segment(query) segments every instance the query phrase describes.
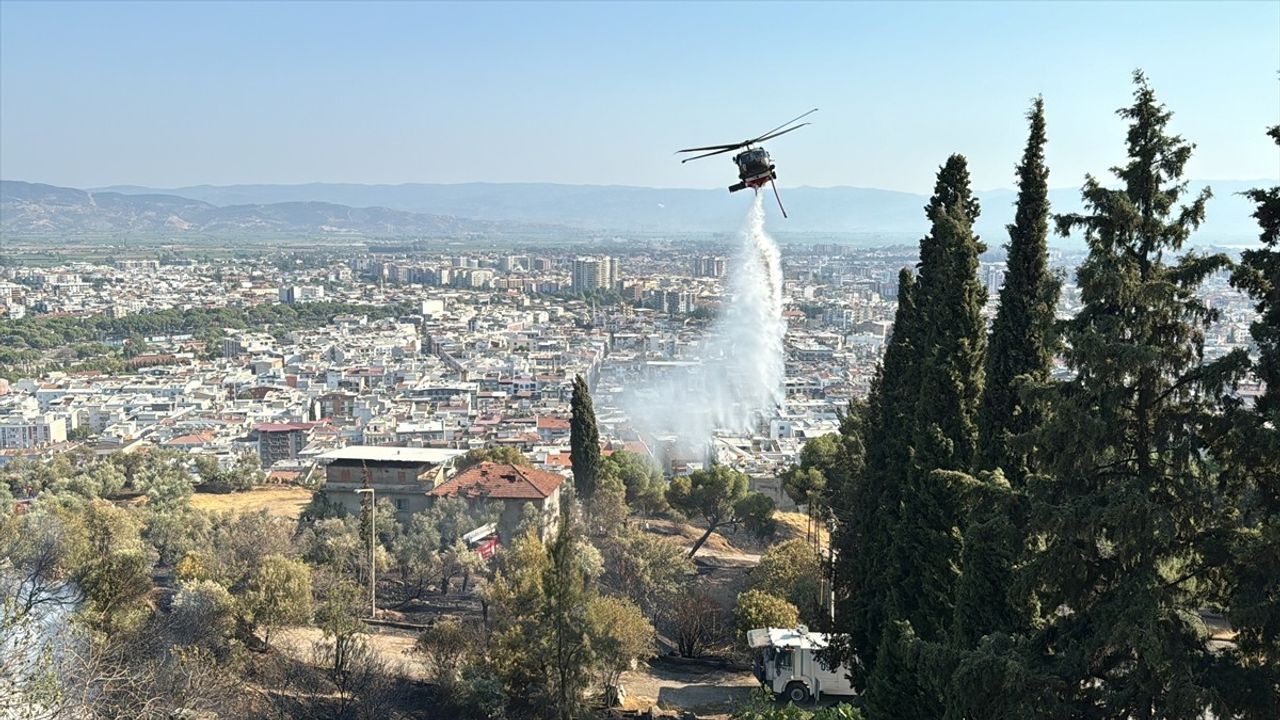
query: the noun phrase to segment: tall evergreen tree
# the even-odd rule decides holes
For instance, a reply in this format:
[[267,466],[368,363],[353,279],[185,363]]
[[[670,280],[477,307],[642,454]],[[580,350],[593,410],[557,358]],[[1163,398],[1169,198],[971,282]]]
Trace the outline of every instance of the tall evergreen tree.
[[979,214],[978,200],[972,195],[966,159],[958,154],[951,156],[939,171],[934,194],[926,210],[933,225],[929,235],[921,240],[919,270],[919,327],[921,367],[916,405],[915,451],[914,466],[928,472],[935,469],[969,471],[974,464],[977,439],[976,416],[982,389],[982,370],[987,328],[981,312],[986,300],[986,290],[977,279],[978,257],[986,249],[971,229]]
[[965,488],[967,514],[961,561],[963,572],[957,584],[951,632],[952,649],[961,656],[976,650],[982,637],[995,632],[1012,632],[1026,609],[1012,598],[1013,576],[1022,543],[1021,524],[1025,513],[1020,490],[1028,471],[1027,453],[1012,442],[1035,427],[1040,413],[1018,396],[1019,378],[1041,385],[1048,380],[1052,357],[1051,336],[1059,283],[1048,272],[1047,253],[1048,215],[1048,170],[1044,163],[1045,121],[1043,100],[1037,97],[1028,113],[1029,135],[1021,162],[1017,167],[1019,190],[1015,220],[1009,227],[1008,266],[986,356],[983,397],[979,407],[979,460],[979,480],[957,475],[956,484]]
[[1014,223],[1008,226],[1007,268],[986,356],[984,387],[979,413],[979,468],[991,470],[999,467],[1014,488],[1020,488],[1027,473],[1026,452],[1011,448],[1010,439],[1030,431],[1037,414],[1019,399],[1016,379],[1023,375],[1040,382],[1047,380],[1053,356],[1050,338],[1059,285],[1049,272],[1047,256],[1048,215],[1048,169],[1045,164],[1044,149],[1046,141],[1043,99],[1037,97],[1028,116],[1030,131],[1022,159],[1017,169],[1019,190]]
[[[888,620],[886,574],[890,565],[890,552],[899,514],[899,498],[910,461],[910,443],[913,435],[914,403],[917,387],[916,332],[917,328],[916,281],[910,270],[904,268],[899,272],[896,315],[884,358],[874,379],[861,424],[866,466],[852,469],[847,484],[836,485],[830,501],[836,525],[832,541],[836,551],[833,571],[836,594],[836,624],[847,643],[836,648],[838,654],[855,672],[854,681],[865,688],[867,672],[874,666],[883,628]],[[852,424],[845,431],[846,437],[853,428]]]
[[[1236,559],[1229,596],[1227,615],[1236,634],[1236,644],[1250,671],[1233,684],[1233,695],[1241,700],[1237,709],[1251,717],[1280,717],[1280,694],[1273,690],[1280,685],[1280,186],[1245,193],[1258,204],[1254,215],[1261,227],[1261,247],[1244,251],[1231,282],[1254,298],[1259,316],[1250,329],[1259,354],[1252,373],[1265,384],[1265,390],[1252,409],[1239,408],[1232,419],[1233,438],[1225,462],[1245,491],[1246,504],[1235,550]],[[1269,135],[1280,145],[1280,125],[1270,129]]]
[[594,594],[591,579],[583,566],[578,538],[580,534],[571,516],[567,513],[562,516],[557,534],[547,549],[548,563],[543,574],[543,586],[545,593],[544,621],[547,634],[548,655],[547,660],[552,688],[551,698],[557,720],[569,720],[579,715],[583,702],[583,693],[589,681],[588,669],[593,655],[588,630],[587,607]]
[[899,506],[902,518],[893,538],[894,560],[888,580],[895,617],[910,622],[916,635],[927,641],[944,640],[953,615],[953,595],[960,557],[958,498],[947,471],[971,472],[977,443],[976,413],[982,385],[982,366],[985,343],[985,322],[980,314],[987,294],[977,278],[978,257],[984,248],[971,229],[979,209],[970,189],[966,160],[960,155],[952,155],[940,170],[935,192],[928,210],[934,227],[922,241],[919,279],[918,332],[920,370],[915,404],[914,450]]
[[571,458],[575,489],[579,498],[584,501],[590,499],[594,492],[601,465],[600,441],[591,397],[585,379],[580,375],[575,377],[571,402],[571,420],[570,424]]
[[1211,366],[1203,362],[1204,327],[1216,316],[1194,293],[1206,276],[1228,265],[1226,257],[1191,254],[1171,259],[1203,219],[1208,189],[1185,206],[1175,207],[1186,188],[1180,178],[1193,146],[1166,131],[1170,116],[1139,71],[1132,105],[1118,111],[1129,123],[1127,164],[1114,169],[1123,187],[1111,190],[1089,175],[1082,191],[1086,213],[1057,216],[1059,232],[1083,229],[1090,253],[1076,273],[1084,307],[1065,327],[1065,358],[1075,377],[1050,389],[1053,413],[1032,435],[1047,452],[1042,474],[1033,474],[1026,484],[1032,508],[1030,529],[1039,549],[1028,560],[1027,571],[1045,611],[1032,643],[1062,688],[1055,717],[1200,719],[1215,698],[1215,658],[1197,614],[1212,600],[1210,579],[1225,566],[1223,548],[1231,535],[1239,502],[1215,483],[1210,427],[1219,415],[1216,397],[1238,364],[1238,355]]

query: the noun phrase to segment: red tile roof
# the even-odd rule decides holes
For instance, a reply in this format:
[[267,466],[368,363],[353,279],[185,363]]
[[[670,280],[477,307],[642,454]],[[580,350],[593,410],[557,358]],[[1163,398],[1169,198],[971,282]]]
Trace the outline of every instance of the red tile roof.
[[462,472],[428,492],[429,496],[440,497],[488,498],[507,500],[539,500],[547,498],[557,490],[565,479],[560,475],[545,471],[508,464],[482,462]]
[[547,416],[539,416],[537,419],[537,425],[539,429],[554,430],[569,430],[570,424],[569,419]]

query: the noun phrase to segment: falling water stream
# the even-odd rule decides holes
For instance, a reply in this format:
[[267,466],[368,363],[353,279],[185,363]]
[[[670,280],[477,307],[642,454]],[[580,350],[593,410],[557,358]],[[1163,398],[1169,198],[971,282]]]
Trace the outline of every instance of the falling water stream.
[[704,444],[716,431],[738,434],[753,433],[763,420],[780,409],[785,398],[784,334],[782,276],[779,250],[766,231],[762,196],[757,192],[741,230],[739,247],[729,262],[726,295],[719,314],[697,352],[697,362],[629,395],[624,404],[638,428],[654,436],[674,436],[682,445]]

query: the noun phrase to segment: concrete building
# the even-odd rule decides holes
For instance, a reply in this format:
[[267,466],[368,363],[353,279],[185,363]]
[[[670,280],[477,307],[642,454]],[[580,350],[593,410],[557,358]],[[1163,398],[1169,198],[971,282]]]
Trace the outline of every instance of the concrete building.
[[289,286],[280,288],[279,293],[279,301],[286,304],[296,304],[310,302],[317,302],[325,300],[325,291],[323,286]]
[[49,413],[15,413],[5,416],[0,416],[0,449],[34,448],[53,443],[66,442],[66,420]]
[[693,277],[722,277],[725,275],[726,265],[724,258],[715,256],[702,256],[693,259],[691,268]]
[[446,478],[456,458],[466,451],[446,449],[369,446],[351,446],[327,452],[318,459],[326,463],[324,492],[329,501],[338,504],[350,513],[359,513],[361,505],[361,496],[356,491],[364,486],[366,478],[377,499],[387,498],[395,506],[397,519],[407,521],[412,514],[425,510],[430,504],[428,494]]
[[573,291],[578,292],[597,289],[611,289],[618,278],[619,272],[619,259],[606,256],[599,257],[580,257],[573,260],[571,276],[571,287]]
[[269,468],[279,461],[297,459],[302,448],[306,446],[315,423],[304,422],[302,423],[268,423],[259,425],[254,428],[258,439],[258,452],[263,468]]

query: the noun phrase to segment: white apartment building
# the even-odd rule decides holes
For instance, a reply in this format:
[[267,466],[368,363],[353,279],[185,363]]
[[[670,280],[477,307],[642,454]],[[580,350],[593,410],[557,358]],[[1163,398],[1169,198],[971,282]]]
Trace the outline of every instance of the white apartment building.
[[54,443],[65,442],[67,437],[65,420],[50,413],[35,413],[25,412],[0,416],[0,449],[32,448]]
[[619,258],[607,256],[600,257],[581,257],[574,259],[572,266],[571,285],[573,291],[578,292],[594,289],[611,289],[620,276]]

